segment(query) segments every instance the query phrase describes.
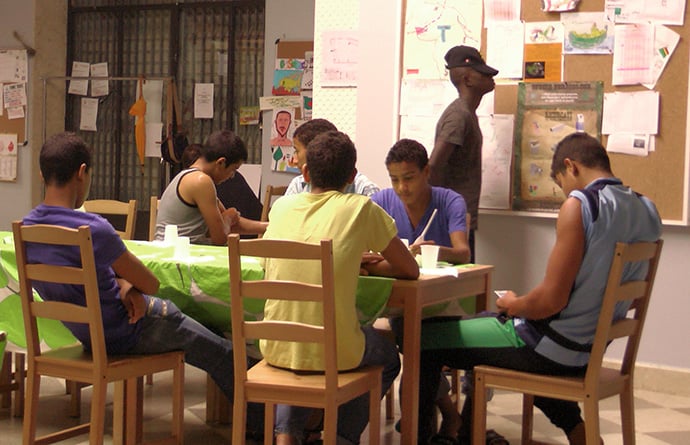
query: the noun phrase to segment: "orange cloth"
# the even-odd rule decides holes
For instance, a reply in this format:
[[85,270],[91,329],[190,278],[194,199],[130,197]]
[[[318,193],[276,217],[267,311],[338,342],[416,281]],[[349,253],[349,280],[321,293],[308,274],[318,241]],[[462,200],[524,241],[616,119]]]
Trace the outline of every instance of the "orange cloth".
[[135,139],[136,147],[141,167],[143,171],[145,153],[146,139],[146,132],[145,117],[147,105],[142,95],[140,95],[139,99],[133,104],[129,110],[129,114],[136,117],[135,124]]

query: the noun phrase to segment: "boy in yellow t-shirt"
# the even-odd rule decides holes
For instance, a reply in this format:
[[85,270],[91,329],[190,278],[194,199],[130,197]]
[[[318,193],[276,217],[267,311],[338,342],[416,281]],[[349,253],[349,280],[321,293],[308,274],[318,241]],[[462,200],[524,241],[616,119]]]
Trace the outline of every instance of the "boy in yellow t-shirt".
[[[371,326],[361,327],[358,322],[355,304],[355,293],[360,267],[372,274],[402,278],[416,279],[419,273],[417,264],[406,248],[398,238],[394,221],[366,196],[341,193],[356,176],[356,150],[348,136],[340,132],[330,131],[316,137],[308,146],[306,165],[302,169],[305,179],[312,184],[311,192],[281,197],[272,207],[265,238],[315,242],[328,238],[333,240],[335,265],[338,366],[340,370],[348,370],[367,365],[380,365],[384,367],[382,383],[383,396],[398,374],[400,365],[397,350],[393,344],[376,333]],[[267,361],[276,366],[301,370],[324,370],[323,357],[318,349],[309,344],[263,341],[260,347]],[[368,419],[368,401],[366,396],[362,396],[340,407],[338,427],[338,444],[357,444]],[[276,414],[276,445],[297,444],[312,409],[279,405]],[[320,307],[308,302],[289,303],[267,300],[264,318],[282,320],[288,319],[312,323],[320,320]],[[296,279],[320,283],[320,267],[297,267],[284,260],[269,260],[266,264],[266,276],[271,279]],[[382,253],[363,255],[367,251]]]

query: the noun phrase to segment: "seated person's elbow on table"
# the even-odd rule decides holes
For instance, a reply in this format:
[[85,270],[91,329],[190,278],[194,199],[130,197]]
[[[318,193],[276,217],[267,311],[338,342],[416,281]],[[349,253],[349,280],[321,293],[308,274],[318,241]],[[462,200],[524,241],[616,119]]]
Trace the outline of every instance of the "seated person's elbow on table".
[[415,259],[407,248],[396,235],[390,242],[386,248],[381,253],[382,255],[391,266],[391,276],[398,278],[409,279],[417,279],[419,276],[419,267]]

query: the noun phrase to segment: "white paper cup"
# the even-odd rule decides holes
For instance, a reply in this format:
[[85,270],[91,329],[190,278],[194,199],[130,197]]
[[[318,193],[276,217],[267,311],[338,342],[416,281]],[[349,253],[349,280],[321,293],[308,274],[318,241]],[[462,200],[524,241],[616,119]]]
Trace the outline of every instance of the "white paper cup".
[[174,256],[176,259],[180,259],[184,260],[190,258],[190,238],[186,236],[181,236],[176,239],[175,243]]
[[400,238],[401,242],[405,245],[405,247],[409,249],[409,240],[404,238]]
[[438,261],[439,246],[437,245],[424,244],[420,246],[421,250],[422,264],[422,268],[427,269],[435,269]]
[[178,237],[178,230],[177,226],[172,224],[169,224],[165,226],[164,238],[164,242],[169,243],[167,244],[175,245],[176,241]]

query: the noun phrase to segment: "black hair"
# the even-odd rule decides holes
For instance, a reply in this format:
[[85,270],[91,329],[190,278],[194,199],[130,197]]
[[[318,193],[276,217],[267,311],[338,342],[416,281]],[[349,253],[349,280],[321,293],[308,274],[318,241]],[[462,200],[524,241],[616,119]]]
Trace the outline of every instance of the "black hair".
[[225,157],[225,166],[240,162],[246,162],[248,155],[246,146],[242,139],[233,132],[229,130],[221,130],[211,133],[202,147],[200,154],[207,162],[213,162],[222,157]]
[[428,156],[427,151],[423,145],[417,141],[412,139],[401,139],[392,146],[387,155],[385,161],[385,165],[388,166],[393,163],[399,163],[406,162],[416,164],[420,170],[424,169],[428,164]]
[[307,150],[307,167],[312,186],[328,190],[342,190],[348,182],[351,177],[356,165],[356,149],[349,137],[344,133],[336,131],[329,131],[316,136],[309,144]]
[[41,173],[45,183],[58,186],[62,186],[69,182],[74,175],[79,169],[82,164],[86,165],[89,170],[91,167],[91,159],[92,149],[78,136],[74,133],[70,132],[63,132],[51,136],[45,141],[40,151],[39,162]]
[[201,144],[194,143],[196,144],[191,144],[186,147],[185,148],[182,154],[181,160],[181,164],[183,169],[188,169],[200,156],[203,148]]
[[328,120],[320,118],[307,121],[296,128],[293,135],[293,140],[297,140],[306,147],[307,147],[314,138],[320,134],[330,131],[337,131],[336,126]]
[[595,138],[585,133],[572,133],[565,137],[556,145],[551,166],[551,178],[555,179],[556,175],[565,171],[566,167],[564,163],[566,158],[576,161],[588,168],[599,169],[611,174],[610,160],[606,151],[602,144]]

